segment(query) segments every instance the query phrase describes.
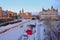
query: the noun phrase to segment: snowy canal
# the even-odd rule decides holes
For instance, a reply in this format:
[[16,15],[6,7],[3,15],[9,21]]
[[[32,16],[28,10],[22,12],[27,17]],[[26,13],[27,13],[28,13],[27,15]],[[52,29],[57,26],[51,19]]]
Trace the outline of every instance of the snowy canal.
[[[10,26],[9,27],[6,27],[2,29],[8,29],[8,28],[11,28],[11,29],[3,33],[0,34],[0,40],[44,40],[45,39],[44,31],[46,29],[46,26],[43,21],[40,22],[40,21],[37,20],[29,20],[29,21],[27,20],[27,21],[25,20],[24,22],[21,22],[22,23],[10,24]],[[29,35],[26,33],[26,30],[30,29],[30,27],[27,25],[34,24],[36,27],[32,29],[33,32],[32,32],[32,35]],[[14,27],[13,26],[18,25],[18,26]],[[11,28],[11,26],[14,28]],[[0,31],[1,31],[1,28],[0,28]],[[24,22],[25,22],[25,23]],[[19,24],[19,25],[18,24]],[[48,39],[47,40],[48,40]]]

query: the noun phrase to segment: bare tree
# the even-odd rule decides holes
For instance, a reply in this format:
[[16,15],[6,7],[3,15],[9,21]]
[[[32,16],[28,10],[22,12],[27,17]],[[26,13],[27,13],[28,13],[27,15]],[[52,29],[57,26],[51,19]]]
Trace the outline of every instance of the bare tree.
[[52,38],[52,40],[57,40],[57,38],[56,33],[54,28],[54,24],[51,23],[55,20],[53,20],[50,18],[52,17],[49,17],[45,18],[44,22],[45,20],[44,24],[46,24],[49,31],[50,28],[50,34],[51,32],[50,38]]

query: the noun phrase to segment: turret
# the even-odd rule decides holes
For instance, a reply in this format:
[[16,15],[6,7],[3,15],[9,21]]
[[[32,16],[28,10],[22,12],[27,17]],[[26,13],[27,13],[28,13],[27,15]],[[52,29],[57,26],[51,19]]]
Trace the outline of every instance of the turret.
[[21,13],[21,10],[18,12]]
[[22,13],[24,13],[24,9],[22,9]]
[[1,10],[3,8],[1,7],[0,7]]
[[56,11],[58,12],[58,7]]
[[44,8],[42,8],[42,11],[44,11]]
[[53,9],[53,6],[51,6],[51,9]]

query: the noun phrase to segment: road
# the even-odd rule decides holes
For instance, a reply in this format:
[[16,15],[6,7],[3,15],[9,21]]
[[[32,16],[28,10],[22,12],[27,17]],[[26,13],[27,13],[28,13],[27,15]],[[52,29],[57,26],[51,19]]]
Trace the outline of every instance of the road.
[[[10,30],[8,30],[0,34],[0,40],[19,40],[24,39],[20,36],[25,35],[27,35],[26,30],[29,29],[28,25],[33,24],[37,25],[36,26],[33,30],[33,31],[35,30],[37,31],[32,34],[33,35],[28,35],[28,39],[26,40],[44,40],[46,36],[46,39],[47,40],[49,39],[49,36],[44,34],[46,33],[43,31],[48,29],[47,28],[47,27],[44,23],[44,21],[32,20],[28,21],[25,21],[23,22],[10,25],[10,27],[6,27]],[[14,27],[11,27],[12,26]],[[9,29],[9,28],[10,28],[11,29]]]
[[[26,21],[22,23],[17,23],[9,26],[16,26],[14,27],[8,27],[9,30],[8,30],[0,34],[0,40],[17,40],[23,33],[24,35],[26,28],[27,30],[26,26],[31,23],[33,22]],[[25,25],[22,27],[20,26]],[[27,24],[27,22],[28,22],[28,23]],[[10,28],[11,29],[9,29],[9,28]]]

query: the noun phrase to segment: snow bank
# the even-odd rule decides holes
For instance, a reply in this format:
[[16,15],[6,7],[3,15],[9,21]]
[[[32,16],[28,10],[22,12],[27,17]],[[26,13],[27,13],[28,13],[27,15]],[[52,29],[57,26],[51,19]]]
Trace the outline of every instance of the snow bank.
[[0,27],[0,33],[2,33],[12,28],[16,27],[20,25],[20,26],[25,23],[29,21],[30,20],[23,20],[23,21],[18,23],[12,24],[6,25],[8,26]]

